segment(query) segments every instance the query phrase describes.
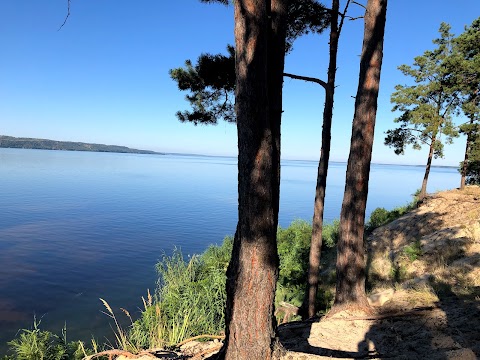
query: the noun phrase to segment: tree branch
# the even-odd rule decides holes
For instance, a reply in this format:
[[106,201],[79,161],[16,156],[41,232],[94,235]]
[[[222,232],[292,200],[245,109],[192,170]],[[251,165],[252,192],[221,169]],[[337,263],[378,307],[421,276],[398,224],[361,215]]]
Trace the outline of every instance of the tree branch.
[[444,118],[448,111],[450,107],[453,103],[456,99],[457,101],[457,92],[455,92],[455,93],[452,97],[451,101],[449,103],[446,107],[444,112],[442,116],[442,118]]
[[66,23],[70,15],[70,12],[71,0],[67,0],[67,14],[64,20],[64,21],[57,31],[60,31]]
[[352,3],[364,8],[366,11],[366,7],[362,4],[361,4],[356,1],[352,1]]
[[346,18],[346,13],[348,9],[349,5],[351,1],[352,0],[348,0],[345,6],[344,10],[342,14],[340,14],[341,16],[341,20],[339,26],[338,32],[338,36],[340,36],[341,32],[344,22],[345,16]]
[[353,17],[345,15],[346,18],[348,18],[348,20],[352,21],[360,19],[363,19],[364,17],[365,16],[361,16]]
[[304,76],[296,75],[288,73],[283,73],[283,76],[288,77],[294,79],[301,80],[309,82],[313,82],[318,84],[322,86],[325,90],[327,87],[327,83],[324,81],[316,78]]

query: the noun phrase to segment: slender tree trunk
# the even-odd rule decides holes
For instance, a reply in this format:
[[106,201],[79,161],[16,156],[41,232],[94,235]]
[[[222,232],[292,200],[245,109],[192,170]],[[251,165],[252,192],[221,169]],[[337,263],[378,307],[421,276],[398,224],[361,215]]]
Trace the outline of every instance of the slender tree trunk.
[[466,179],[466,175],[468,164],[468,159],[470,144],[470,134],[468,134],[467,137],[465,153],[464,160],[462,165],[461,178],[460,186],[460,190],[463,190],[465,187]]
[[324,205],[328,167],[331,143],[331,130],[334,102],[335,80],[336,73],[339,32],[338,24],[339,0],[332,0],[332,13],[330,26],[329,59],[328,75],[327,83],[325,87],[326,91],[323,118],[321,153],[318,168],[317,179],[312,226],[312,234],[310,251],[309,256],[309,265],[307,282],[307,289],[304,300],[302,318],[310,318],[316,315],[316,299],[319,283],[320,262],[322,242],[322,233],[324,209]]
[[352,132],[350,152],[347,166],[345,190],[340,219],[340,230],[337,253],[336,274],[337,272],[336,291],[333,313],[346,308],[361,309],[370,311],[365,291],[364,226],[373,140],[381,69],[383,54],[383,44],[386,15],[387,0],[368,0],[364,19],[365,27],[362,54],[360,64],[360,71],[359,82],[355,104],[355,113],[352,126]]
[[[468,160],[470,149],[470,148],[472,141],[472,132],[470,129],[467,133],[466,147],[465,152],[464,160],[462,165],[460,189],[463,190],[465,187],[466,180],[466,176],[468,165]],[[470,119],[470,124],[473,124],[473,118]]]
[[421,201],[426,197],[427,191],[426,193],[427,187],[428,179],[431,167],[434,151],[436,139],[436,132],[432,138],[432,140],[429,149],[429,153],[428,157],[424,176],[420,193],[418,197],[419,201]]
[[280,165],[280,130],[282,99],[282,78],[284,57],[286,0],[239,0],[234,2],[235,10],[236,70],[236,102],[238,141],[238,167],[239,217],[234,242],[232,256],[227,272],[226,336],[224,345],[218,357],[228,359],[270,359],[272,339],[274,338],[274,300],[279,261],[277,252],[276,235],[278,219]]

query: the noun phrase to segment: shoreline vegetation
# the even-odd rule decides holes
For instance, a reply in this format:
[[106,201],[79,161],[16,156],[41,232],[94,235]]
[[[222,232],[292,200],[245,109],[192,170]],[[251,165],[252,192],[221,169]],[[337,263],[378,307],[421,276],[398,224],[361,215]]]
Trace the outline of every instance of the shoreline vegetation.
[[137,154],[143,154],[164,155],[164,153],[146,150],[142,150],[131,148],[124,146],[77,142],[51,140],[47,139],[31,138],[24,138],[0,135],[0,148],[38,149],[39,150],[54,150],[75,151],[98,152],[128,153]]
[[[214,336],[221,334],[225,325],[224,310],[226,298],[225,288],[226,272],[232,250],[233,240],[232,236],[226,236],[220,245],[210,245],[202,254],[185,257],[179,249],[175,249],[170,256],[164,254],[162,259],[156,266],[158,274],[157,288],[152,295],[149,291],[142,299],[143,307],[138,317],[134,320],[128,310],[121,308],[116,314],[105,299],[99,299],[99,306],[104,307],[105,315],[111,318],[113,332],[111,341],[101,345],[93,337],[88,344],[81,341],[67,341],[65,327],[57,334],[41,329],[41,322],[34,319],[32,328],[19,330],[15,339],[8,342],[9,354],[4,356],[3,360],[23,359],[27,360],[42,359],[80,359],[114,349],[123,352],[137,354],[146,349],[176,349],[187,339],[206,334]],[[279,227],[277,232],[278,250],[280,261],[280,268],[275,300],[276,310],[275,314],[278,324],[300,319],[297,314],[303,298],[305,288],[312,224],[304,220],[294,220],[288,228]],[[334,268],[340,221],[336,220],[323,226],[323,234],[321,274],[322,281],[317,296],[318,316],[324,315],[332,306],[335,292],[335,273]],[[414,194],[413,202],[389,211],[383,208],[375,209],[366,225],[366,235],[371,234],[373,230],[400,217],[417,206],[417,199]],[[125,319],[130,325],[123,326]]]

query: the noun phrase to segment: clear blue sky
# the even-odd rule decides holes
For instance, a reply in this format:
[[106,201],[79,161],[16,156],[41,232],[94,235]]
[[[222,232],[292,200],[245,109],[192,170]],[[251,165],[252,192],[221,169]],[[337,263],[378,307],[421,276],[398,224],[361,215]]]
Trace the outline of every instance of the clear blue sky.
[[[130,1],[122,0],[72,0],[70,17],[63,29],[57,31],[66,14],[67,0],[1,0],[0,5],[0,134],[6,135],[113,144],[167,152],[181,152],[236,156],[236,130],[234,125],[222,123],[208,127],[179,123],[174,115],[177,110],[185,110],[188,105],[167,73],[169,69],[183,65],[186,59],[195,60],[201,52],[224,52],[227,43],[233,43],[233,9],[218,5],[205,5],[196,0],[161,1],[157,0]],[[480,0],[436,1],[390,0],[388,8],[384,55],[373,159],[382,163],[425,164],[427,153],[408,149],[405,156],[397,156],[383,144],[384,132],[394,126],[389,99],[395,85],[409,81],[396,68],[403,63],[411,64],[414,57],[433,47],[432,42],[442,21],[451,23],[453,33],[458,34],[480,14]],[[282,156],[287,159],[318,159],[319,155],[324,92],[318,85],[285,78],[284,89],[284,113],[282,129]],[[346,21],[340,41],[339,58],[332,141],[332,160],[342,161],[347,160],[353,114],[363,33],[363,20]],[[328,34],[320,36],[307,36],[297,40],[292,53],[287,56],[285,71],[325,79],[328,59]],[[447,146],[445,159],[435,161],[435,165],[457,165],[463,156],[465,137],[459,137],[453,146]],[[352,4],[351,15],[360,15],[362,9]]]

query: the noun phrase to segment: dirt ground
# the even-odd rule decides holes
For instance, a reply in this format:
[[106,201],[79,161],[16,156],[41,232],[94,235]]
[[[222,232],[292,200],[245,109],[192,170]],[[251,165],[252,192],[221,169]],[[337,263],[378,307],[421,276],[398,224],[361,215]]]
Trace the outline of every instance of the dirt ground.
[[283,349],[279,351],[281,360],[301,360],[330,358],[349,359],[477,359],[480,355],[480,300],[464,300],[454,295],[443,297],[434,303],[428,302],[422,307],[417,301],[413,308],[410,295],[398,291],[386,305],[377,311],[377,315],[367,318],[353,314],[344,313],[334,317],[308,323],[302,322],[288,323],[279,327],[278,332]]
[[[367,262],[369,276],[378,288],[373,290],[369,297],[377,315],[365,317],[359,314],[340,313],[330,318],[326,317],[314,322],[295,322],[284,324],[278,328],[280,344],[278,352],[281,360],[319,359],[323,358],[386,359],[459,359],[466,360],[480,358],[480,188],[472,186],[462,191],[456,190],[441,192],[431,195],[416,209],[387,225],[376,229],[367,240],[369,255]],[[413,255],[405,250],[412,249],[412,244],[418,247],[418,252]]]

